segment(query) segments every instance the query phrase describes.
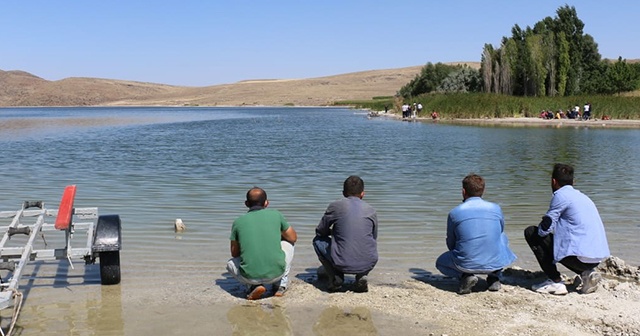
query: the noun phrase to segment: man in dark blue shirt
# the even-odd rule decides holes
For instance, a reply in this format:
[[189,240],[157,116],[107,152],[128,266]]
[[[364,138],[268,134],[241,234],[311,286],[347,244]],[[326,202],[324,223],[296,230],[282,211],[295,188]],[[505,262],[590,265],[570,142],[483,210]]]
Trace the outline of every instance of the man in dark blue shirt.
[[344,274],[356,274],[356,280],[353,290],[357,292],[368,292],[367,276],[374,267],[378,261],[377,244],[376,240],[378,228],[377,217],[375,209],[361,199],[364,197],[364,182],[359,176],[350,176],[345,181],[343,187],[343,198],[330,204],[316,229],[316,236],[313,241],[314,249],[328,276],[328,290],[332,292],[340,289],[344,281]]

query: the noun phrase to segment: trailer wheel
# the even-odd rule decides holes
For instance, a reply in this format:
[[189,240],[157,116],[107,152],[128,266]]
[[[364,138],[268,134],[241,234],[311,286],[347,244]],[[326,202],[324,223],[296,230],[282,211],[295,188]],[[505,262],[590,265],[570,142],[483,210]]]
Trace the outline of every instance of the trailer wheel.
[[102,285],[112,285],[120,283],[121,279],[120,268],[120,258],[119,251],[109,251],[105,252],[99,252],[99,259],[101,282]]

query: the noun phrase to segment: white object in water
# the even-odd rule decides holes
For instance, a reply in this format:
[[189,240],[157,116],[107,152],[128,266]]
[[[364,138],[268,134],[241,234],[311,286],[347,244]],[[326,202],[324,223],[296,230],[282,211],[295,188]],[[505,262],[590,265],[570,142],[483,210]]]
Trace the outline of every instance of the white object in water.
[[186,226],[180,218],[178,218],[175,220],[175,224],[174,226],[175,232],[182,232],[186,230]]

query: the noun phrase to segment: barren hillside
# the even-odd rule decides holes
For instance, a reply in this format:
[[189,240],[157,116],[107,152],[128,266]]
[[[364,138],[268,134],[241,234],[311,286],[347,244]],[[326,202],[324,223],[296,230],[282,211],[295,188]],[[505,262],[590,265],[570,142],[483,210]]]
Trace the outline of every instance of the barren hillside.
[[[274,106],[290,105],[303,106],[318,106],[329,105],[336,101],[347,100],[370,99],[377,96],[392,96],[419,73],[422,65],[404,68],[366,71],[308,79],[248,80],[236,83],[203,87],[182,87],[140,82],[90,78],[68,78],[57,81],[49,81],[22,71],[0,71],[0,106],[78,106],[115,105],[123,106],[136,105],[162,105],[179,106],[188,105],[211,106],[265,105]],[[468,63],[475,67],[479,63]]]

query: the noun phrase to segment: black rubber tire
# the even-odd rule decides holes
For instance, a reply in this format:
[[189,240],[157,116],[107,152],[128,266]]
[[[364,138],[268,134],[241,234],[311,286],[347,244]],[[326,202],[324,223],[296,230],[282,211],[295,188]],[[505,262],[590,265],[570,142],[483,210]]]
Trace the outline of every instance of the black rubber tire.
[[106,252],[99,252],[99,259],[101,282],[102,285],[110,285],[119,284],[121,280],[120,263],[120,255],[119,251],[110,251]]

